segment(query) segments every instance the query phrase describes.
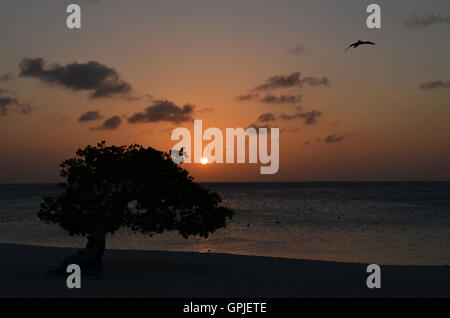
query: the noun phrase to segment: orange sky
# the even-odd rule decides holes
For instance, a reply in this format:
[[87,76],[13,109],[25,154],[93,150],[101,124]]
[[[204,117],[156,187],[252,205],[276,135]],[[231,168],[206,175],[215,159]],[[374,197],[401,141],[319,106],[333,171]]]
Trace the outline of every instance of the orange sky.
[[[104,140],[111,144],[137,143],[167,151],[176,143],[170,140],[170,130],[178,126],[192,129],[192,122],[171,123],[167,121],[131,124],[126,120],[158,100],[168,100],[179,106],[188,104],[196,105],[192,118],[203,120],[203,128],[249,127],[263,113],[273,113],[277,119],[267,124],[280,128],[280,169],[276,175],[259,175],[260,164],[184,165],[198,181],[299,181],[350,180],[448,180],[450,176],[450,107],[450,88],[418,89],[419,84],[431,81],[450,81],[449,45],[450,25],[443,23],[417,28],[408,27],[405,23],[413,13],[425,15],[435,12],[450,12],[450,5],[435,0],[427,7],[413,0],[407,10],[400,3],[379,2],[383,9],[383,28],[369,31],[365,26],[365,1],[357,1],[344,7],[330,1],[317,2],[311,1],[261,1],[212,3],[201,1],[167,3],[163,1],[144,3],[130,1],[128,5],[118,2],[82,2],[84,24],[80,31],[65,29],[64,4],[38,5],[7,0],[0,7],[2,26],[7,29],[1,33],[0,74],[13,74],[12,80],[0,81],[0,88],[9,91],[8,95],[32,106],[34,111],[26,115],[12,111],[6,116],[0,116],[0,182],[57,182],[58,163],[74,154],[77,148]],[[146,97],[131,101],[119,96],[91,99],[90,92],[47,83],[37,78],[18,76],[21,59],[39,57],[62,66],[73,62],[84,63],[95,61],[112,68],[131,86],[133,96],[152,95],[153,101]],[[245,94],[275,75],[286,75],[301,71],[301,76],[328,77],[329,86],[308,86],[277,89],[261,94],[302,94],[302,102],[290,104],[267,104],[258,100],[240,101],[235,97]],[[315,124],[307,125],[303,119],[281,120],[281,115],[293,115],[299,105],[305,111],[317,110],[322,113]],[[89,130],[113,115],[121,116],[123,122],[116,130]],[[81,114],[94,110],[101,112],[102,120],[84,123],[77,122]],[[377,42],[375,47],[363,47],[343,52],[350,42],[360,39]],[[326,143],[325,138],[332,135],[345,136],[340,142]],[[300,42],[305,52],[293,53],[292,48]]]

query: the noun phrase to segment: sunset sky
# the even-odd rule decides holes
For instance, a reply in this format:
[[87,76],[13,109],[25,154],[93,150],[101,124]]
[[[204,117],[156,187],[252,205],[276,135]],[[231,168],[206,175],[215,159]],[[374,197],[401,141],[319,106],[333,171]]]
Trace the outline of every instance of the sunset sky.
[[[66,27],[66,7],[71,1],[43,1],[2,0],[0,4],[0,183],[59,182],[58,166],[61,161],[74,155],[75,149],[104,140],[115,145],[138,143],[168,152],[176,142],[170,140],[170,131],[178,126],[193,130],[193,119],[203,119],[203,127],[229,128],[256,126],[280,127],[280,169],[276,175],[259,175],[260,164],[184,164],[197,181],[358,181],[399,180],[450,180],[450,4],[448,0],[436,1],[326,1],[210,0],[148,1],[90,0],[76,1],[82,8],[82,30],[71,30]],[[366,6],[375,2],[382,7],[382,28],[370,30],[366,27]],[[376,46],[363,46],[345,51],[348,45],[360,39],[376,42]]]

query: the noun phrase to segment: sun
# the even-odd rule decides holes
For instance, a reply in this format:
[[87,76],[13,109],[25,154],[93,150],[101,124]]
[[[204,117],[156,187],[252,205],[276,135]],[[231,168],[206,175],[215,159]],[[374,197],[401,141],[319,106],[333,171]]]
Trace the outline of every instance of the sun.
[[206,164],[208,163],[208,158],[204,157],[202,157],[200,161],[200,163],[205,165]]

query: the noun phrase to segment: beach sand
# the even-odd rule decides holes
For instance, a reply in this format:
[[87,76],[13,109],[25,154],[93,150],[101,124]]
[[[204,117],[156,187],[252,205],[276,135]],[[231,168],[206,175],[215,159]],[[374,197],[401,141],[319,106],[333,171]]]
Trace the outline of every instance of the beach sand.
[[223,254],[159,251],[117,250],[106,250],[104,260],[104,271],[101,279],[82,278],[82,288],[69,290],[66,286],[65,278],[45,277],[46,272],[56,267],[67,256],[73,253],[76,249],[5,244],[0,244],[0,297],[186,297],[360,297],[450,297],[450,266],[381,266],[381,289],[367,289],[366,284],[366,264],[344,263]]

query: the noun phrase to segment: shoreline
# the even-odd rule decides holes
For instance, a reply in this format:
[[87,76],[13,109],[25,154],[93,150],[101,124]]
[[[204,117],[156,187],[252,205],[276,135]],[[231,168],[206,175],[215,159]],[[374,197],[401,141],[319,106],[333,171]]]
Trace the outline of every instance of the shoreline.
[[0,253],[3,259],[0,263],[0,297],[5,298],[28,297],[145,297],[156,298],[263,297],[279,298],[320,297],[450,297],[450,265],[381,265],[381,289],[368,289],[365,282],[370,273],[366,273],[367,264],[306,260],[257,256],[211,253],[129,250],[105,250],[102,279],[82,278],[82,289],[70,290],[66,287],[65,278],[45,277],[45,273],[57,267],[64,258],[79,249],[70,248],[7,244],[0,244]]
[[[202,255],[208,254],[209,255],[228,255],[233,256],[256,257],[285,260],[294,260],[305,261],[322,262],[342,264],[365,264],[366,266],[371,263],[364,261],[352,261],[342,260],[326,259],[303,257],[297,257],[257,254],[250,254],[227,252],[212,251],[202,252],[173,249],[160,249],[132,248],[110,247],[107,246],[105,251],[118,251],[141,252],[149,252],[184,253],[188,254],[190,253]],[[84,242],[78,246],[55,245],[35,244],[27,242],[23,243],[9,242],[0,243],[0,245],[24,246],[44,248],[67,249],[73,252],[84,249],[85,245]],[[399,263],[400,264],[377,262],[376,264],[384,267],[387,266],[393,266],[397,267],[401,266],[414,267],[441,267],[450,266],[450,263],[439,263],[435,264],[431,263],[419,263],[415,264]]]

